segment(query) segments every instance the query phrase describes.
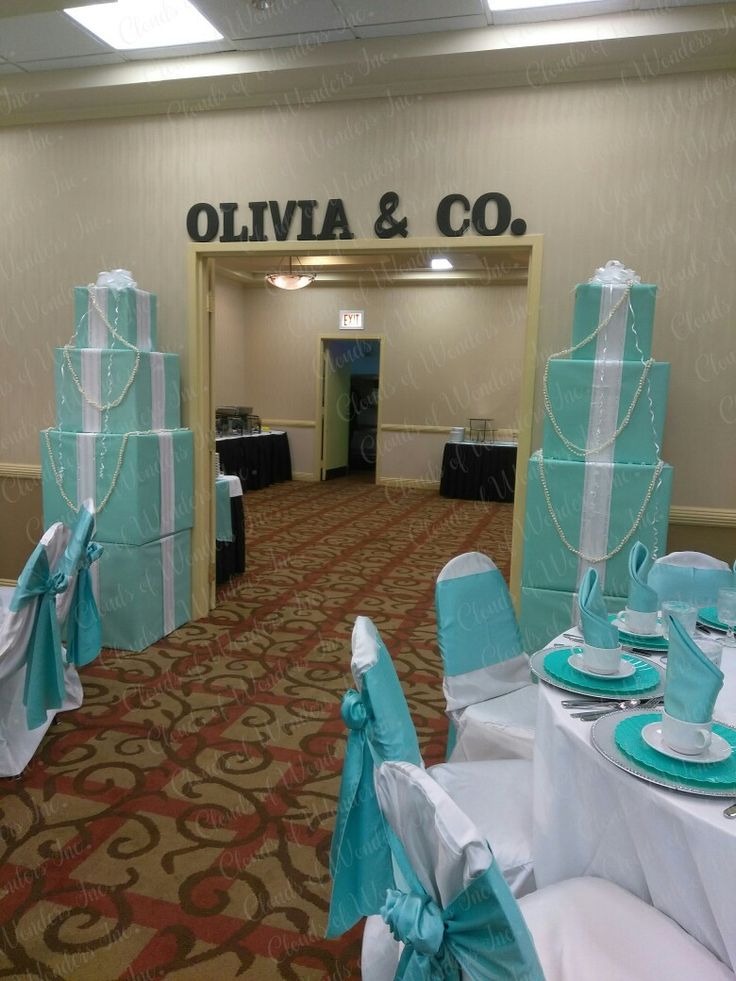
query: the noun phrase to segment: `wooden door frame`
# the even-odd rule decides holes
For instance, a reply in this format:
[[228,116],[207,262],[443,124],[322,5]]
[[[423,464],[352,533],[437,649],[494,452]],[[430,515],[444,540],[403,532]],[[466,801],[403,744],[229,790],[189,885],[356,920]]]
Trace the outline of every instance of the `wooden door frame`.
[[370,334],[359,331],[347,332],[322,334],[318,338],[318,363],[320,367],[320,374],[317,380],[316,393],[314,464],[314,471],[317,476],[318,481],[321,481],[322,464],[321,437],[323,421],[322,392],[324,381],[324,365],[323,356],[327,342],[334,340],[347,341],[354,341],[363,340],[378,341],[380,345],[379,364],[379,399],[377,417],[376,456],[375,483],[380,483],[380,452],[381,412],[380,379],[383,369],[383,360],[385,335],[379,334]]
[[215,518],[213,489],[215,441],[214,432],[214,395],[212,388],[213,343],[211,322],[214,300],[212,285],[213,259],[270,255],[275,259],[291,255],[337,255],[351,253],[399,255],[407,251],[439,251],[448,255],[458,252],[489,253],[497,249],[524,248],[529,250],[527,285],[527,311],[520,411],[511,562],[511,592],[518,609],[523,555],[523,527],[526,498],[526,465],[531,449],[537,359],[543,239],[540,233],[522,236],[462,237],[426,236],[387,242],[379,239],[356,239],[331,243],[304,241],[241,243],[190,243],[187,261],[188,326],[187,343],[182,355],[183,401],[183,424],[194,431],[194,524],[192,534],[192,618],[205,617],[215,604],[214,557]]

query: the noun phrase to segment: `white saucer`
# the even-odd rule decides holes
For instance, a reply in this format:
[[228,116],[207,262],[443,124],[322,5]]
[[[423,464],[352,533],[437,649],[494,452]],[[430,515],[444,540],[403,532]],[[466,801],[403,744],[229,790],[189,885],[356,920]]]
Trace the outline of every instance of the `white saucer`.
[[661,722],[652,722],[641,729],[641,737],[650,747],[662,754],[674,759],[688,762],[701,763],[709,763],[722,762],[730,757],[732,748],[728,742],[716,733],[712,733],[710,746],[700,754],[683,754],[669,747],[663,740]]
[[606,673],[592,670],[584,666],[583,655],[580,653],[572,653],[567,662],[574,670],[591,677],[605,679],[618,680],[627,678],[634,674],[636,670],[636,666],[629,661],[622,659],[619,670],[613,673]]
[[612,622],[613,625],[632,636],[646,638],[653,638],[664,637],[664,628],[661,616],[658,614],[657,629],[653,632],[646,632],[634,631],[627,627],[626,620],[626,611],[622,610],[617,614]]

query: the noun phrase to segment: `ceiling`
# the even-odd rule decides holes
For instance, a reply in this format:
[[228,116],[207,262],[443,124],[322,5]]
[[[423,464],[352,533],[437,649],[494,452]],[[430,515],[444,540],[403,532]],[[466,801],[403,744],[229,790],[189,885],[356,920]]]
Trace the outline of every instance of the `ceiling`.
[[[430,263],[431,257],[443,255],[442,250],[403,250],[399,253],[327,255],[299,255],[299,264],[305,272],[316,273],[316,278],[311,288],[343,286],[377,287],[415,285],[525,285],[527,280],[529,248],[496,248],[484,253],[453,248],[451,255],[453,270],[431,270]],[[264,274],[278,270],[286,271],[287,259],[279,259],[261,254],[234,258],[218,258],[216,266],[218,272],[236,280],[245,288],[264,288]]]
[[[224,36],[222,41],[167,48],[144,48],[120,53],[101,41],[63,12],[63,7],[88,5],[101,0],[0,0],[0,74],[9,74],[104,66],[145,60],[227,52],[272,50],[277,47],[318,45],[337,42],[449,32],[561,18],[565,4],[541,0],[534,12],[491,13],[486,0],[392,0],[272,0],[271,9],[259,11],[251,0],[190,0]],[[622,0],[606,0],[602,4],[578,3],[575,8],[576,15],[617,13],[622,11],[657,10],[662,17],[667,9],[708,4],[707,0]]]
[[0,0],[0,127],[48,122],[160,114],[170,115],[264,106],[292,106],[295,96],[306,105],[322,102],[437,92],[449,92],[637,77],[654,61],[657,74],[736,69],[736,0],[604,0],[603,8],[582,1],[573,8],[583,16],[560,18],[561,5],[541,0],[533,22],[521,22],[521,15],[491,15],[485,0],[293,0],[273,0],[269,11],[257,11],[250,0],[191,0],[225,36],[222,41],[183,47],[115,52],[63,13],[64,3],[86,3],[90,0]]

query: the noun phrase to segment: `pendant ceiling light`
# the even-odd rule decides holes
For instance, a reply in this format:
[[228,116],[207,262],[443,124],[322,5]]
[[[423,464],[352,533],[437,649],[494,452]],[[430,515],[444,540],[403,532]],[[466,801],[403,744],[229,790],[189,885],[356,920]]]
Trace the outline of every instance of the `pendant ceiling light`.
[[296,260],[298,268],[295,272],[293,265],[293,258],[289,255],[288,262],[288,271],[284,267],[284,261],[276,272],[270,273],[265,276],[266,282],[271,285],[280,289],[292,291],[301,289],[309,285],[314,281],[316,277],[314,273],[305,273],[302,269],[301,265],[298,259]]

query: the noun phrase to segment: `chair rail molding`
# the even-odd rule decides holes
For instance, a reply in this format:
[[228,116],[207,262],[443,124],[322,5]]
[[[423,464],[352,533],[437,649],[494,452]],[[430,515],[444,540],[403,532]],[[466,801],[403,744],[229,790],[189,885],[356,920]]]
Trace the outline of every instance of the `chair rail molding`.
[[671,506],[670,510],[669,523],[673,525],[698,525],[714,527],[736,527],[736,509],[726,509],[680,506]]
[[14,479],[41,480],[41,468],[40,464],[28,464],[0,462],[0,478]]

